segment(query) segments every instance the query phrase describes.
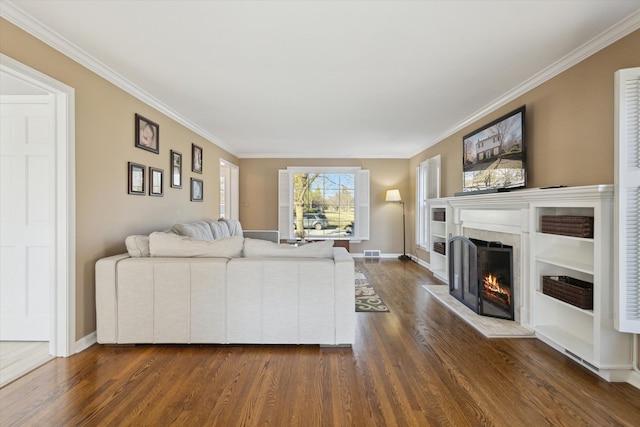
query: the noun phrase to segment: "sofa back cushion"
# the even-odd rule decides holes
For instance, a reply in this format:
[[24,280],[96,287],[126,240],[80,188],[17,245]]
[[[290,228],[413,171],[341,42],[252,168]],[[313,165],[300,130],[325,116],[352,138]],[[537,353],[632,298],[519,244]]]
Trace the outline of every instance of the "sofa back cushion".
[[333,258],[333,240],[327,240],[309,243],[303,245],[297,246],[286,244],[280,244],[258,239],[244,238],[244,257],[281,258]]
[[244,238],[235,236],[208,241],[186,236],[182,236],[170,233],[154,232],[149,235],[150,257],[219,257],[230,258],[241,257],[243,253],[243,244]]
[[[212,233],[211,228],[206,221],[197,221],[199,222],[174,224],[169,231],[181,236],[185,236],[201,240],[210,241],[215,239]],[[228,235],[222,237],[229,237]]]

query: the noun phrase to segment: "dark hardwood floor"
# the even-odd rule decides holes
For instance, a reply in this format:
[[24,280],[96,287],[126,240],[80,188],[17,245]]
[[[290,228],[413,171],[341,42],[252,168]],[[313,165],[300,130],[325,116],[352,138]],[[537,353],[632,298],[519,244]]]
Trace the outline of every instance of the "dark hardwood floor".
[[352,348],[320,348],[316,346],[188,346],[168,345],[124,347],[94,346],[72,357],[56,359],[0,390],[0,426],[56,426],[78,425],[275,426],[480,426],[640,426],[640,391],[629,384],[606,382],[536,339],[485,339],[423,290],[420,285],[435,283],[430,273],[414,263],[387,259],[376,263],[357,260],[355,265],[363,270],[391,311],[387,313],[357,313],[356,342]]

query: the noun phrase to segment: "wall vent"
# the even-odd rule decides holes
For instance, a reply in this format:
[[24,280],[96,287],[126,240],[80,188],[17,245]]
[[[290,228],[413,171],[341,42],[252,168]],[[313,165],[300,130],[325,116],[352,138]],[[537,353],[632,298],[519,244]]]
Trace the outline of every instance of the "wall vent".
[[379,250],[365,250],[364,253],[364,257],[367,258],[380,258],[381,256],[381,251]]

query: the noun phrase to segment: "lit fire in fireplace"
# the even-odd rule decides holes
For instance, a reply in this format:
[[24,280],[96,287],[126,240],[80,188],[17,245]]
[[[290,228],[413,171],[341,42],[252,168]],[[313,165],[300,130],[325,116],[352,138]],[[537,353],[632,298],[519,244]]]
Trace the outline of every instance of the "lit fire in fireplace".
[[493,302],[503,306],[509,307],[511,304],[511,296],[510,289],[502,287],[499,283],[497,277],[490,274],[483,279],[483,283],[482,292],[485,298]]

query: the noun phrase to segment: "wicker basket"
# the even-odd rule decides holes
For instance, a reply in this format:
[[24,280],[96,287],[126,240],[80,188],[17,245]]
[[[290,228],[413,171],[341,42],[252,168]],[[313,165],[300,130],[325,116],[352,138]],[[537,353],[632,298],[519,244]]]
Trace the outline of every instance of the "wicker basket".
[[442,222],[446,221],[446,211],[442,210],[444,211],[434,211],[433,214],[433,220],[435,221]]
[[446,254],[446,246],[445,242],[434,242],[433,244],[433,248],[434,252],[444,255]]
[[541,229],[542,233],[546,233],[585,238],[593,238],[593,227],[594,221],[593,217],[585,216],[557,215],[543,215],[542,218]]
[[543,276],[542,282],[543,288],[543,293],[562,301],[580,308],[589,310],[593,309],[593,284],[585,281],[566,276]]

